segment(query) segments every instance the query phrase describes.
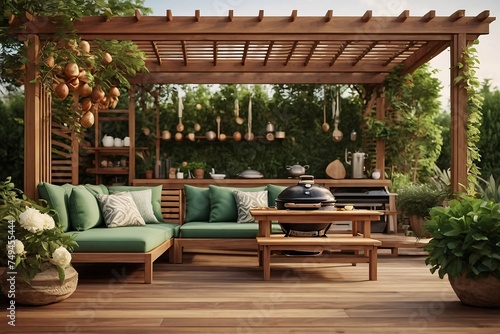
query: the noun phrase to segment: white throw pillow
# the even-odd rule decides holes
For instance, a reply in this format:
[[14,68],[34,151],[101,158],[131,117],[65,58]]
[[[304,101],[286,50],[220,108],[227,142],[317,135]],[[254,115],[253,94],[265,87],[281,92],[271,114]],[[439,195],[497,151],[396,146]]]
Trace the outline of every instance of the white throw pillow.
[[250,208],[263,207],[268,207],[268,191],[263,191],[247,192],[239,190],[233,190],[233,193],[237,206],[238,217],[237,222],[240,223],[244,223],[255,222],[254,217],[250,213]]
[[145,225],[144,219],[142,218],[132,197],[129,193],[123,193],[121,194],[105,195],[99,194],[97,195],[105,223],[108,228],[130,226],[138,226]]
[[152,192],[151,188],[146,190],[136,191],[129,191],[138,209],[140,214],[146,223],[159,223],[159,222],[154,213],[152,203]]

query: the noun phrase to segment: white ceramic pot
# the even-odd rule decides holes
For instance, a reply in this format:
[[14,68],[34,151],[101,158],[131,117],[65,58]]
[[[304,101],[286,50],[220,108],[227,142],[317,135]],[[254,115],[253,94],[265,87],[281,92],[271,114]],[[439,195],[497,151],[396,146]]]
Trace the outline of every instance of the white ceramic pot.
[[112,147],[114,144],[114,138],[112,136],[104,135],[103,140],[102,138],[102,143],[104,147]]
[[131,146],[130,145],[130,136],[129,138],[128,136],[124,138],[123,141],[123,145],[127,147]]
[[115,138],[114,141],[114,146],[117,147],[123,147],[123,140],[120,138]]

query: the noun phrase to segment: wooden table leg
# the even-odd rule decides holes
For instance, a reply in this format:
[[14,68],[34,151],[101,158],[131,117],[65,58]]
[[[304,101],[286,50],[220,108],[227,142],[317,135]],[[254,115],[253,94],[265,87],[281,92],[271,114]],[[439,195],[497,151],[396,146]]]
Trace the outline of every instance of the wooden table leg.
[[377,247],[374,247],[368,250],[369,262],[369,280],[377,280]]
[[263,246],[263,253],[262,255],[263,259],[262,264],[263,268],[264,280],[268,281],[269,279],[270,281],[270,261],[271,251],[269,246]]
[[365,238],[370,238],[371,236],[371,222],[370,220],[366,220],[365,219],[364,224],[363,234]]

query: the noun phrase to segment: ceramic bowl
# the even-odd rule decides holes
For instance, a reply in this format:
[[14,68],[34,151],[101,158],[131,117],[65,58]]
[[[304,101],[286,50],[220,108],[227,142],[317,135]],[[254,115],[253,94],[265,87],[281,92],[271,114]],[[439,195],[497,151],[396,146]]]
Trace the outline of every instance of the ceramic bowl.
[[226,176],[226,174],[213,174],[211,173],[210,175],[212,179],[224,179]]

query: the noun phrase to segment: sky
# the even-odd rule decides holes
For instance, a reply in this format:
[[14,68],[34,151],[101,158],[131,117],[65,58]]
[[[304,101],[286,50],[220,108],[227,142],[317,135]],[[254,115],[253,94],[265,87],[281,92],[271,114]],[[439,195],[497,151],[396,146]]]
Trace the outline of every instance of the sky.
[[[336,16],[362,16],[366,10],[373,10],[373,16],[397,16],[405,10],[409,10],[411,16],[422,16],[430,10],[436,10],[436,16],[448,16],[460,9],[465,10],[466,16],[475,16],[485,10],[490,10],[490,16],[495,17],[500,14],[500,0],[494,0],[356,0],[245,0],[145,0],[145,6],[153,9],[153,15],[164,16],[167,9],[171,9],[174,16],[187,16],[194,15],[195,10],[199,9],[202,16],[225,16],[231,8],[236,16],[258,15],[259,10],[263,9],[266,16],[285,16],[290,14],[295,8],[298,12],[298,16],[322,16],[331,8]],[[498,63],[500,48],[500,17],[490,24],[490,34],[480,36],[477,48],[477,53],[480,63],[477,75],[480,81],[488,79],[494,88],[500,88],[500,67]],[[442,53],[431,61],[431,67],[438,70],[437,75],[443,86],[441,102],[443,108],[449,109],[449,94],[450,84],[449,80],[450,54],[448,50]]]

